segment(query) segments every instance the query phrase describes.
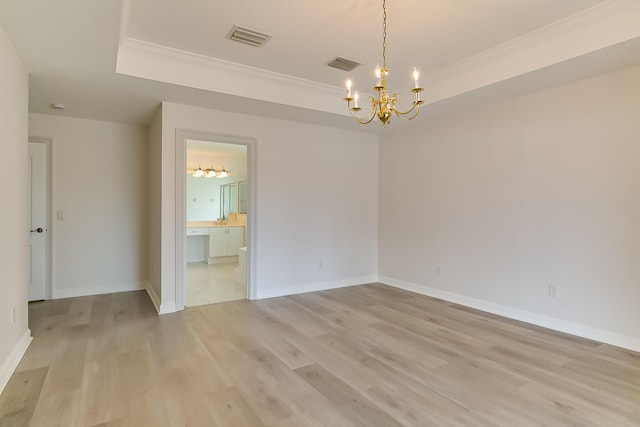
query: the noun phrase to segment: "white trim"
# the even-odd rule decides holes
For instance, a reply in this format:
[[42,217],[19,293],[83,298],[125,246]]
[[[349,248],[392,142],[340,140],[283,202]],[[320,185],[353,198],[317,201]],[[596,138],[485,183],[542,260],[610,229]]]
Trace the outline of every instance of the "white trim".
[[[175,302],[171,304],[167,303],[161,303],[158,312],[159,315],[174,313],[178,311],[175,306]],[[185,309],[183,307],[181,310]]]
[[175,262],[175,306],[173,311],[179,311],[184,309],[186,286],[186,273],[185,269],[186,261],[184,248],[186,244],[186,176],[184,172],[186,166],[186,143],[187,139],[230,144],[243,145],[247,147],[247,180],[249,188],[249,198],[247,219],[245,231],[247,252],[247,295],[250,300],[255,299],[257,285],[255,272],[256,256],[257,178],[256,158],[257,142],[255,138],[233,135],[176,129],[175,139],[176,169],[175,202],[175,237],[176,241]]
[[15,346],[5,361],[0,369],[0,394],[4,390],[14,372],[29,346],[32,340],[31,332],[28,328],[27,330]]
[[484,87],[576,58],[640,37],[640,3],[636,0],[608,0],[583,11],[565,18],[447,66],[438,69],[423,76],[423,85],[428,88],[422,100],[429,104]]
[[257,155],[258,145],[256,139],[252,143],[247,145],[247,178],[249,195],[245,233],[247,257],[247,296],[250,301],[256,299],[257,292],[257,277],[256,273],[257,259],[257,202],[258,187],[257,170]]
[[258,292],[255,299],[264,299],[313,292],[348,287],[357,286],[370,283],[374,283],[378,281],[377,276],[373,275],[371,276],[364,276],[344,279],[331,281],[311,283],[298,286],[284,287],[266,290]]
[[184,171],[187,166],[186,158],[187,150],[186,138],[181,130],[176,129],[175,134],[175,219],[176,223],[175,236],[175,296],[174,298],[176,310],[184,310],[186,299],[186,202],[187,191],[186,186],[186,177]]
[[[636,0],[607,0],[583,11],[567,17],[452,64],[427,73],[423,77],[423,84],[426,88],[423,99],[427,105],[557,64],[563,63],[606,48],[640,37],[640,3]],[[266,70],[127,37],[121,36],[117,54],[116,69],[117,73],[200,89],[340,115],[349,115],[343,104],[337,101],[345,94],[343,88]]]
[[121,15],[120,22],[119,39],[119,43],[125,42],[127,35],[129,29],[131,10],[131,6],[132,0],[122,0]]
[[145,288],[145,289],[151,300],[158,314],[163,315],[161,314],[166,314],[176,312],[175,307],[169,311],[166,307],[166,303],[164,307],[162,306],[160,297],[156,293],[154,288],[151,286],[150,282],[147,282]]
[[343,88],[211,57],[127,37],[121,41],[118,48],[116,64],[116,73],[215,92],[250,98],[308,109],[343,115],[349,114],[339,100],[345,95]]
[[640,338],[622,335],[617,333],[542,315],[518,309],[441,290],[380,275],[379,281],[384,284],[428,296],[440,299],[524,322],[581,337],[640,352]]
[[139,282],[119,283],[101,286],[76,288],[64,289],[55,289],[53,293],[53,298],[56,299],[85,296],[97,295],[141,290],[147,289],[148,285],[146,281]]

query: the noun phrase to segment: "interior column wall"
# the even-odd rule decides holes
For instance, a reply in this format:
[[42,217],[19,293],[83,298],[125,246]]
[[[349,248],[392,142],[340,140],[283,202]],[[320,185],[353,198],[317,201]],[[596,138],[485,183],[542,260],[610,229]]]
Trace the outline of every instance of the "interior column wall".
[[163,102],[162,166],[163,170],[162,201],[162,305],[169,304],[175,292],[175,193],[175,155],[176,131],[183,130],[255,139],[257,198],[250,214],[257,214],[255,230],[251,230],[257,253],[255,275],[257,298],[262,298],[365,283],[375,280],[377,267],[377,137],[373,135],[302,123],[218,111]]

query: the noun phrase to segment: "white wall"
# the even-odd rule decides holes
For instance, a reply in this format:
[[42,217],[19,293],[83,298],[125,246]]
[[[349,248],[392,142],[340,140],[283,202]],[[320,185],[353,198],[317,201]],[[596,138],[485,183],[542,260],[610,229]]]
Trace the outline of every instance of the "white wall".
[[[425,125],[383,136],[380,149],[380,221],[379,272],[382,281],[553,328],[640,350],[640,117],[640,67],[634,67],[463,113],[437,123],[424,116]],[[558,298],[548,297],[548,284],[558,286]]]
[[[148,211],[148,142],[146,129],[132,125],[36,114],[29,114],[29,131],[31,136],[53,138],[53,195],[52,199],[53,219],[53,260],[52,294],[54,298],[114,292],[144,288],[148,278],[148,237],[147,233]],[[64,220],[56,220],[57,211],[63,212]]]
[[220,195],[220,186],[224,184],[236,182],[236,177],[220,178],[210,178],[194,177],[189,174],[186,178],[187,184],[187,199],[186,203],[187,213],[187,221],[214,221],[221,217],[220,212],[220,206],[221,202]]
[[27,274],[28,266],[27,252],[28,242],[28,178],[27,174],[28,140],[28,74],[2,27],[0,27],[0,103],[0,194],[2,198],[2,206],[0,214],[0,287],[2,294],[0,301],[0,393],[5,386],[31,340],[31,336],[28,327],[27,294],[28,280]]
[[169,103],[163,103],[163,163],[162,220],[163,227],[162,258],[162,304],[169,304],[175,290],[175,148],[176,128],[256,139],[257,186],[256,191],[256,229],[252,230],[256,251],[255,277],[259,298],[367,282],[376,279],[377,260],[377,136],[300,123],[223,112]]

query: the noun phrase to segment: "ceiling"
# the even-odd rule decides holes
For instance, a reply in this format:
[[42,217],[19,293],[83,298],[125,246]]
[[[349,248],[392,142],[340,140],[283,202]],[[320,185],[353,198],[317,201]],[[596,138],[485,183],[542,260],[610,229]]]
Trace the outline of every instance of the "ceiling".
[[[348,77],[361,92],[371,91],[373,67],[381,62],[382,2],[369,0],[326,0],[322,1],[258,0],[217,1],[213,0],[55,0],[0,0],[0,22],[30,72],[30,112],[143,124],[147,124],[161,101],[303,121],[377,133],[381,125],[358,126],[347,114],[342,86]],[[640,62],[640,1],[630,0],[388,0],[387,57],[391,72],[390,89],[409,99],[410,76],[414,66],[421,72],[426,112],[417,120],[520,94],[587,77]],[[272,39],[262,48],[244,45],[225,38],[234,23],[272,35]],[[350,73],[326,66],[336,55],[363,63]],[[49,109],[53,101],[67,105],[63,111]]]

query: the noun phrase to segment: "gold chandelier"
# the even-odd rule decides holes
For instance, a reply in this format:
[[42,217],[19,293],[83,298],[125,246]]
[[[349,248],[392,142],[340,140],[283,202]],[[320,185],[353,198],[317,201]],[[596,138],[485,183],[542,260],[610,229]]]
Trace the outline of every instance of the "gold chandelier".
[[[392,97],[388,95],[387,88],[387,78],[390,71],[387,67],[386,58],[386,0],[383,0],[383,42],[382,46],[383,64],[383,68],[376,67],[375,73],[376,77],[376,85],[372,88],[378,92],[377,98],[369,97],[372,109],[370,113],[364,117],[359,116],[359,112],[363,109],[358,106],[358,100],[359,96],[356,90],[352,95],[352,85],[351,80],[347,80],[347,95],[344,99],[347,103],[348,110],[357,121],[362,124],[369,124],[376,115],[384,125],[390,122],[392,113],[405,120],[411,120],[418,115],[420,107],[424,102],[420,98],[420,94],[424,89],[419,86],[419,74],[415,67],[413,72],[414,86],[411,90],[415,97],[409,110],[405,111],[398,110],[397,105],[399,102],[399,95],[395,92]],[[353,101],[354,105],[350,106]]]

